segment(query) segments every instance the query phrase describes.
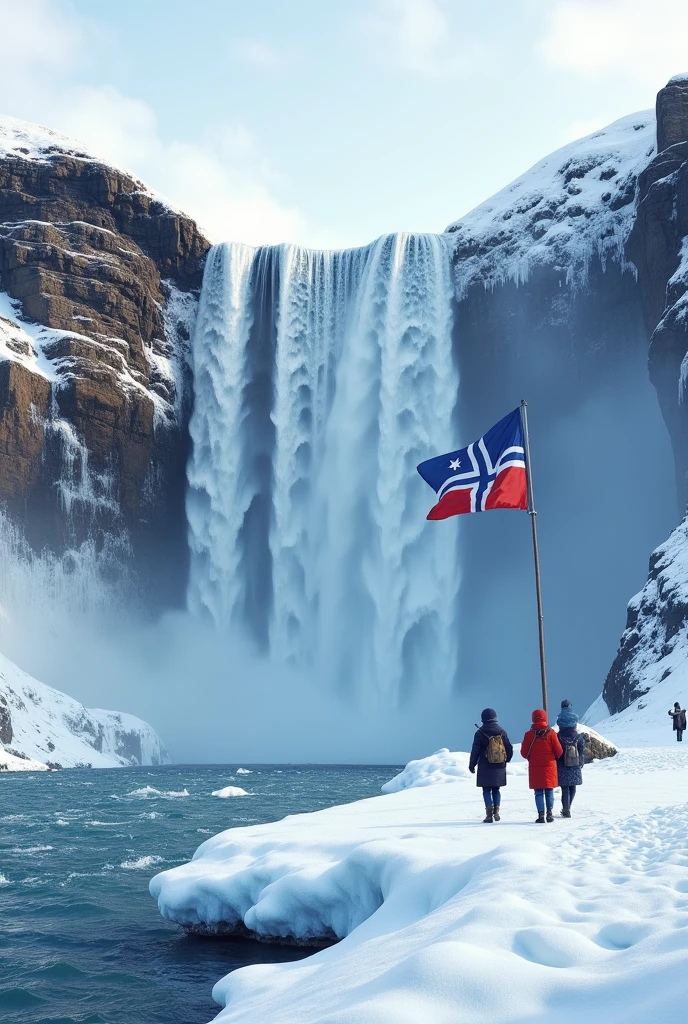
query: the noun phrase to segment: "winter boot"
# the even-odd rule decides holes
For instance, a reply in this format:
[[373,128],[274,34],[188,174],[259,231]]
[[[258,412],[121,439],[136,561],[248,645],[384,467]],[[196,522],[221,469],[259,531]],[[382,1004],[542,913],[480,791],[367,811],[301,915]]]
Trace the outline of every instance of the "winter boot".
[[494,808],[491,804],[486,807],[486,816],[483,820],[483,823],[493,823],[493,818]]
[[564,818],[571,818],[571,813],[569,805],[562,805],[561,816]]
[[545,817],[544,812],[539,812],[535,823],[545,823]]
[[500,807],[495,805],[493,811],[494,816],[494,820],[498,822],[500,821]]
[[549,823],[553,822],[554,818],[553,817],[553,813],[552,809],[548,808],[547,810],[546,817],[546,821]]

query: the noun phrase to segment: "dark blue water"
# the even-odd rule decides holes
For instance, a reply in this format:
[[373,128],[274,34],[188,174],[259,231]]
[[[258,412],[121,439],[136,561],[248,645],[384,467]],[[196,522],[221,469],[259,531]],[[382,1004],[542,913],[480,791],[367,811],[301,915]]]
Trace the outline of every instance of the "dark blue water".
[[[286,961],[306,955],[303,951],[243,941],[188,937],[160,917],[148,890],[149,879],[156,871],[187,861],[201,841],[223,829],[279,819],[287,814],[313,810],[374,795],[398,769],[381,767],[250,766],[251,775],[236,775],[233,766],[176,767],[0,775],[0,1022],[15,1024],[206,1024],[219,1010],[210,997],[213,984],[226,972],[249,963]],[[242,786],[251,796],[226,800],[210,797],[211,791],[232,784]]]

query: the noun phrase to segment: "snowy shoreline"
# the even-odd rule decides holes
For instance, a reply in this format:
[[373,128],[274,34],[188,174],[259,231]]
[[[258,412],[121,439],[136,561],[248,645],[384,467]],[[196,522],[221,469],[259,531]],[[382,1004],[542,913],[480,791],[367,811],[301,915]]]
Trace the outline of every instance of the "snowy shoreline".
[[[688,859],[682,851],[688,842],[686,811],[665,813],[688,785],[688,749],[674,746],[620,750],[616,757],[587,766],[572,818],[538,828],[523,763],[516,762],[504,793],[502,823],[482,825],[481,795],[472,777],[445,779],[446,785],[415,785],[397,792],[269,824],[232,829],[204,842],[189,863],[155,875],[149,886],[163,916],[189,930],[240,929],[266,940],[311,943],[338,938],[338,943],[296,963],[247,967],[226,976],[212,989],[223,1024],[294,1024],[410,1024],[476,1022],[548,1019],[575,991],[578,1010],[592,1012],[604,998],[606,1021],[679,1020],[683,998],[676,978],[688,967]],[[502,979],[497,987],[484,983],[491,974]]]

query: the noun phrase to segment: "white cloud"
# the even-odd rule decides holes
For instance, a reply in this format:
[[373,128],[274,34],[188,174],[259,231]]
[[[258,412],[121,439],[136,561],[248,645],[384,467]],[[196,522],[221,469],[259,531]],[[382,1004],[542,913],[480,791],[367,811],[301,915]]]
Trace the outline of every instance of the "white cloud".
[[545,0],[541,5],[548,22],[547,33],[537,46],[538,52],[551,67],[561,68],[589,77],[618,74],[625,78],[659,88],[669,77],[688,68],[688,0],[601,0]]
[[484,48],[475,41],[464,42],[453,38],[448,18],[437,0],[376,0],[375,8],[362,24],[371,36],[376,46],[381,48],[385,56],[403,69],[431,78],[449,78],[469,73],[477,68],[485,56]]
[[62,111],[54,115],[60,129],[84,142],[89,149],[109,161],[131,171],[194,218],[213,241],[231,239],[257,245],[302,239],[306,231],[300,211],[281,205],[270,193],[266,180],[270,177],[253,136],[244,125],[220,125],[200,142],[190,142],[178,139],[164,140],[160,134],[155,113],[146,103],[123,95],[109,85],[99,88],[85,87],[69,90]]
[[86,85],[76,77],[87,62],[95,62],[104,38],[97,25],[68,12],[54,0],[0,0],[0,23],[6,44],[0,63],[0,95],[13,98],[13,106],[3,112],[60,130],[82,142],[90,151],[136,175],[198,221],[212,240],[230,239],[259,245],[288,240],[308,244],[308,230],[300,211],[279,201],[273,190],[280,177],[267,164],[258,143],[248,127],[239,122],[217,125],[200,140],[163,137],[154,110],[141,99],[124,95],[110,84]]

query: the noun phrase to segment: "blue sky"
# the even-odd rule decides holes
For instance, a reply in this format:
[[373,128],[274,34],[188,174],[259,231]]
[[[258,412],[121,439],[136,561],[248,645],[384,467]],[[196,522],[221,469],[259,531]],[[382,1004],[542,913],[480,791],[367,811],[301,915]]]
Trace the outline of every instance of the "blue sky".
[[496,0],[491,4],[445,0],[205,0],[120,0],[115,4],[75,0],[0,0],[5,50],[0,71],[1,112],[45,124],[74,135],[107,158],[130,169],[198,219],[215,241],[225,237],[252,243],[290,241],[317,246],[355,246],[393,229],[439,231],[554,149],[625,114],[652,106],[656,92],[672,74],[687,70],[688,6],[683,0],[655,0],[650,8],[637,0]]

